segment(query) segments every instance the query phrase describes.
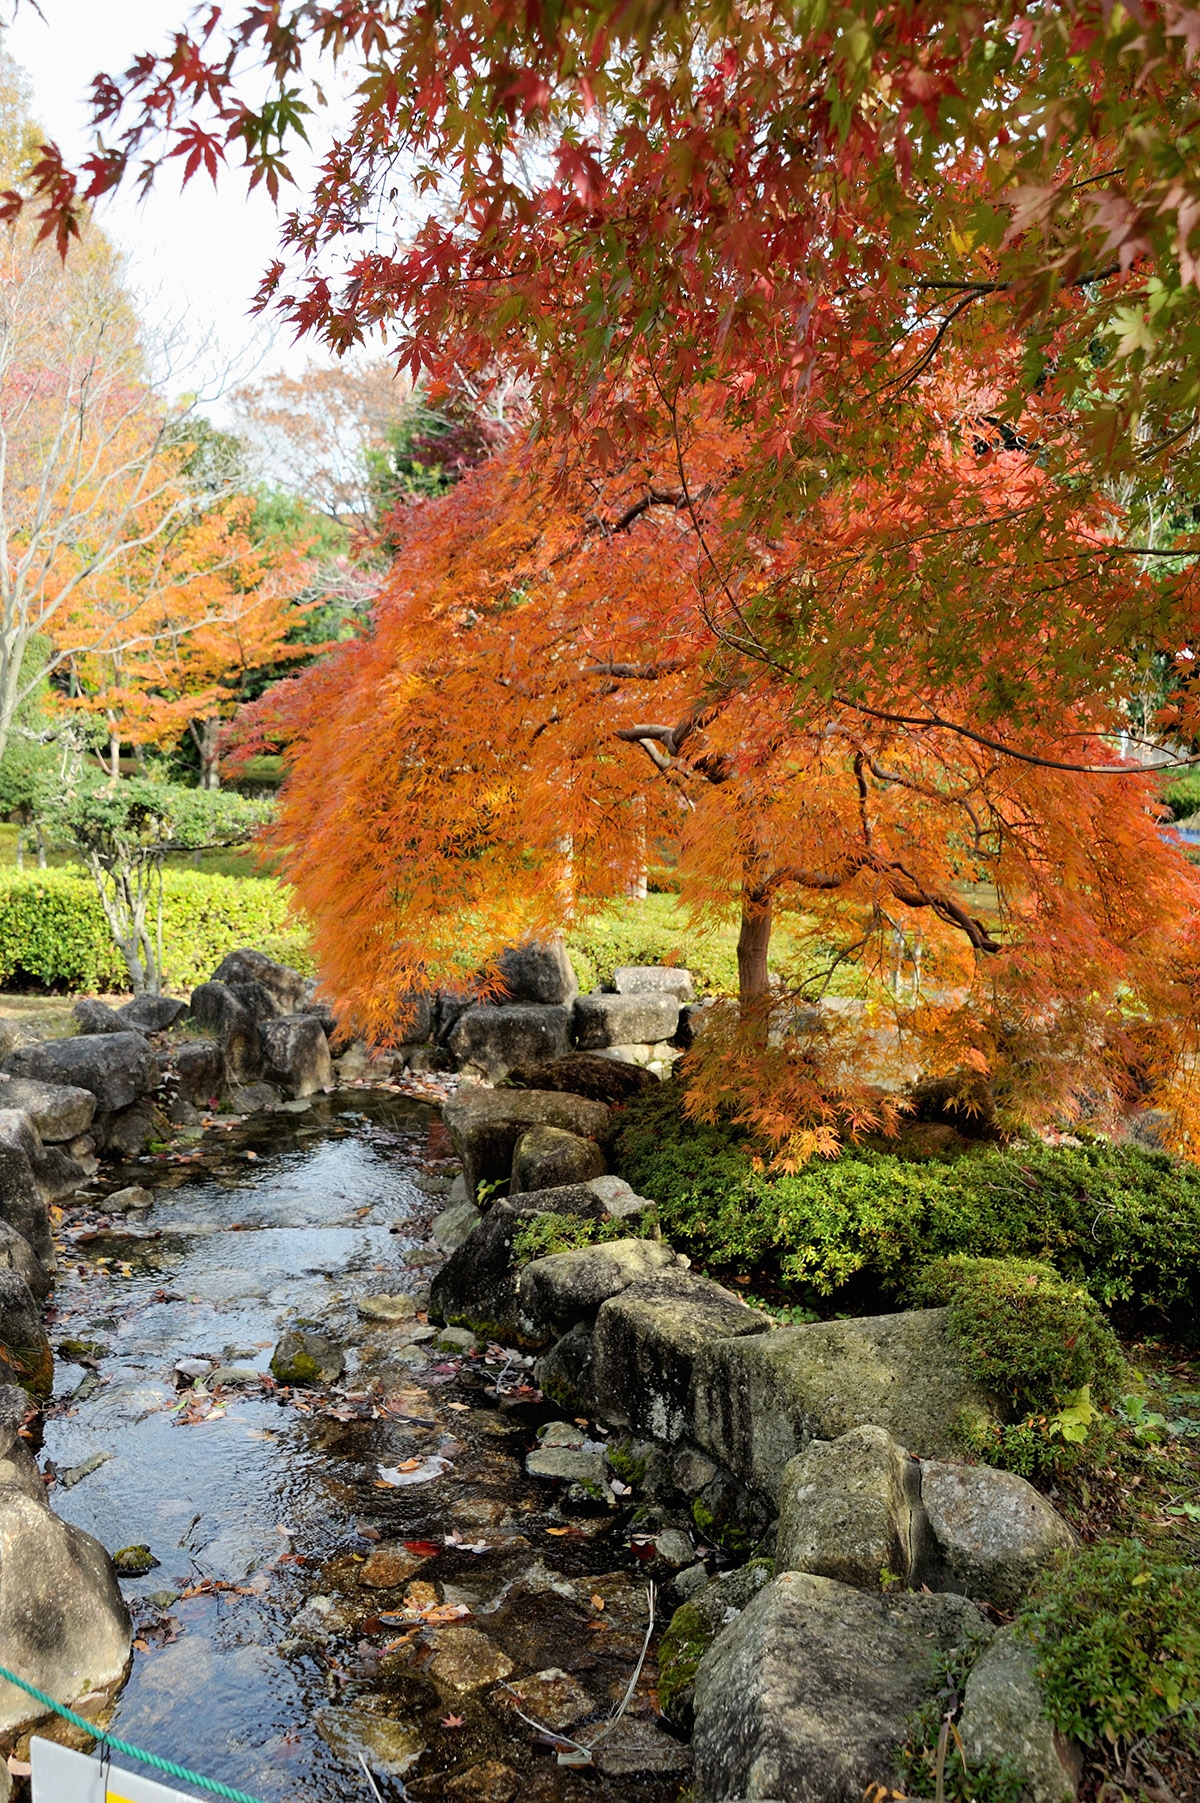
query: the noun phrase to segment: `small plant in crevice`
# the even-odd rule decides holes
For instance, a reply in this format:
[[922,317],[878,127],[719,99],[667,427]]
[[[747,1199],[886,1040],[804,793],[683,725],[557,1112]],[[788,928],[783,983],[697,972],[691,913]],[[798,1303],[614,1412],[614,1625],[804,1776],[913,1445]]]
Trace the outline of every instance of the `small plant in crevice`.
[[621,1239],[653,1237],[656,1219],[651,1211],[643,1211],[635,1216],[608,1218],[542,1213],[527,1217],[517,1229],[513,1241],[513,1260],[520,1267],[538,1258]]
[[934,1667],[936,1690],[907,1722],[905,1740],[898,1757],[898,1771],[904,1795],[912,1799],[936,1798],[947,1803],[1023,1803],[1027,1793],[1027,1777],[1009,1765],[986,1761],[969,1763],[958,1728],[967,1678],[987,1639],[982,1633],[979,1638],[939,1656]]

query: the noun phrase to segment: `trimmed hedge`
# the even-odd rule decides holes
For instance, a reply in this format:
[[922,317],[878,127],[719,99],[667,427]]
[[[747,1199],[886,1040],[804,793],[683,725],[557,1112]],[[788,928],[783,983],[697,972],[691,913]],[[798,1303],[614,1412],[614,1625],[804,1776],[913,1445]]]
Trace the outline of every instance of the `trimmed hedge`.
[[[69,869],[30,872],[0,871],[0,986],[41,985],[51,989],[98,991],[127,989],[129,977],[120,954],[112,943],[98,897],[88,875]],[[306,928],[293,912],[289,889],[273,879],[235,877],[168,869],[164,884],[164,958],[166,987],[184,992],[207,978],[227,952],[248,944],[302,970],[313,969]]]
[[736,949],[714,937],[698,937],[674,895],[649,895],[645,900],[633,901],[597,916],[566,935],[566,943],[582,992],[612,981],[613,970],[620,965],[675,964],[691,970],[699,994],[738,992]]
[[710,1265],[769,1269],[804,1293],[901,1296],[917,1271],[932,1260],[963,1252],[975,1257],[1046,1259],[1068,1278],[1085,1282],[1100,1304],[1128,1303],[1165,1310],[1193,1322],[1200,1270],[1200,1168],[1140,1148],[1102,1144],[1073,1148],[1029,1144],[973,1150],[948,1163],[913,1163],[890,1153],[849,1148],[833,1161],[816,1159],[793,1176],[755,1167],[753,1142],[734,1129],[699,1126],[683,1119],[679,1086],[669,1083],[624,1107],[616,1143],[616,1167],[638,1192],[657,1202],[665,1234]]

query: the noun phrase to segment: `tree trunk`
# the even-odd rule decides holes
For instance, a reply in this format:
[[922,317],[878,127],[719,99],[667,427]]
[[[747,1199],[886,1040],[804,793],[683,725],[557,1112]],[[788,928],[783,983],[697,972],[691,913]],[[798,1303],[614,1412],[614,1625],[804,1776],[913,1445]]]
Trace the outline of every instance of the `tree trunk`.
[[38,868],[44,871],[47,867],[46,842],[41,824],[36,824],[35,829],[37,852],[37,860]]
[[220,760],[219,743],[221,722],[218,716],[191,723],[191,733],[200,755],[200,787],[205,790],[215,791],[220,789]]
[[119,733],[110,732],[110,765],[111,775],[115,782],[120,776],[120,759],[121,741]]
[[761,1010],[770,991],[768,956],[773,920],[770,892],[744,885],[742,893],[742,911],[737,950],[739,978],[739,1001],[744,1015]]

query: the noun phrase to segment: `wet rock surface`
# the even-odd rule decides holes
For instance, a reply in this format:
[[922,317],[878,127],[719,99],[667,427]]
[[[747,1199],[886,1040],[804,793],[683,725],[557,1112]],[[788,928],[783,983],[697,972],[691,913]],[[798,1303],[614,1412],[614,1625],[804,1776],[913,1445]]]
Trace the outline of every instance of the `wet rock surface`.
[[[401,1096],[316,1096],[309,1113],[223,1120],[197,1140],[113,1170],[65,1214],[64,1269],[52,1306],[57,1388],[46,1410],[44,1458],[54,1510],[111,1549],[159,1563],[119,1582],[134,1619],[133,1670],[113,1713],[113,1730],[272,1803],[327,1803],[331,1796],[367,1794],[360,1753],[384,1794],[400,1780],[412,1800],[527,1796],[536,1803],[674,1803],[689,1780],[690,1750],[661,1726],[654,1711],[655,1645],[671,1609],[660,1602],[654,1639],[625,1717],[599,1740],[592,1770],[558,1766],[552,1736],[591,1742],[624,1696],[646,1638],[648,1572],[671,1572],[630,1546],[635,1488],[620,1502],[572,1498],[575,1482],[525,1473],[541,1427],[563,1418],[536,1390],[529,1355],[466,1332],[448,1349],[425,1318],[428,1279],[441,1255],[428,1233],[446,1192],[418,1189],[415,1178],[453,1168],[447,1134],[431,1111]],[[343,1351],[343,1375],[325,1386],[283,1384],[268,1363],[289,1330],[323,1336]],[[608,1484],[607,1435],[565,1422],[590,1456]],[[152,1204],[129,1215],[105,1211],[105,1193],[146,1188]]]

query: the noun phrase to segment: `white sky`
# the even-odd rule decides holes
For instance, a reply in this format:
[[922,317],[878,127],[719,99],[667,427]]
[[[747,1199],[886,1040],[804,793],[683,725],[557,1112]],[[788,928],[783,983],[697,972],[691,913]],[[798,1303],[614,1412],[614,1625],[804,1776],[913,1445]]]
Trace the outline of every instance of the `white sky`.
[[[96,216],[113,240],[129,255],[131,281],[148,321],[182,321],[196,345],[215,333],[226,358],[253,359],[255,345],[266,351],[258,373],[283,367],[296,374],[309,359],[327,361],[314,346],[292,346],[292,332],[248,315],[248,308],[262,273],[276,251],[277,231],[275,208],[262,190],[248,196],[244,177],[234,169],[223,175],[217,189],[199,175],[182,193],[174,173],[166,174],[144,202],[123,193],[102,202]],[[189,17],[193,0],[40,0],[42,19],[28,0],[22,0],[5,35],[9,51],[31,79],[34,115],[71,160],[89,146],[87,101],[92,77],[99,71],[121,72],[136,51],[160,48],[170,31]]]

